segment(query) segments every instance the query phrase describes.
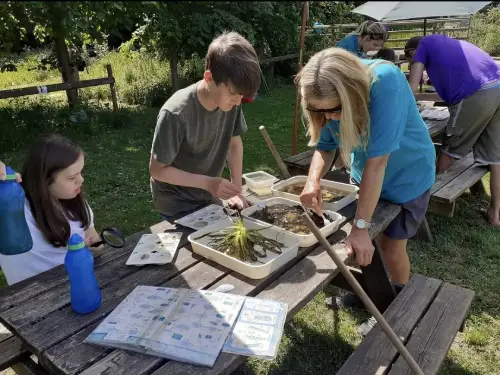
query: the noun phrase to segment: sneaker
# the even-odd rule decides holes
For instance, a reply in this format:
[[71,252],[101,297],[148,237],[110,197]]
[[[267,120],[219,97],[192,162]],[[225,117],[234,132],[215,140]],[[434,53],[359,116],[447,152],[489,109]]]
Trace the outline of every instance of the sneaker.
[[364,323],[359,326],[358,330],[359,332],[363,337],[364,338],[370,331],[375,325],[377,323],[376,319],[372,316]]
[[325,299],[327,306],[333,309],[340,309],[341,307],[346,308],[356,308],[366,310],[366,308],[364,304],[357,294],[348,292],[340,296],[334,297],[329,297]]

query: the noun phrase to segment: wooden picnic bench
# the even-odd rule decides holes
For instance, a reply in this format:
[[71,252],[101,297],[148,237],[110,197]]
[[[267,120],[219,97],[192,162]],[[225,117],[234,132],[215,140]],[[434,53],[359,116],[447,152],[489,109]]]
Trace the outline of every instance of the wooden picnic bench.
[[[230,284],[234,286],[233,294],[256,296],[285,302],[289,305],[288,320],[303,307],[339,273],[337,267],[322,247],[317,245],[300,249],[297,257],[264,279],[256,280],[250,279],[193,253],[186,236],[193,231],[164,221],[127,238],[127,245],[122,249],[109,249],[95,258],[95,273],[102,291],[102,306],[96,311],[86,315],[78,315],[71,309],[69,295],[69,283],[63,265],[11,286],[0,289],[0,321],[10,331],[0,343],[9,351],[0,350],[0,370],[17,362],[15,370],[23,374],[121,374],[143,375],[178,374],[229,374],[245,361],[246,357],[222,353],[213,368],[195,366],[123,350],[117,350],[83,343],[83,341],[112,310],[138,285],[153,285],[182,288],[213,289],[222,284]],[[177,253],[172,263],[167,265],[126,266],[125,263],[142,234],[163,232],[182,231],[183,236]],[[358,275],[367,286],[366,291],[381,311],[385,310],[397,294],[388,276],[378,246],[372,264],[364,268]],[[343,259],[347,258],[343,242],[351,230],[350,222],[354,216],[357,207],[355,202],[340,211],[344,218],[339,230],[329,237],[329,241],[339,252]],[[400,207],[386,202],[379,202],[369,234],[374,239],[390,222],[400,211]],[[260,200],[247,192],[248,199],[253,201]],[[36,356],[38,364],[31,359],[32,355]]]
[[[432,375],[437,373],[449,350],[458,331],[463,329],[465,320],[474,295],[474,291],[420,275],[414,275],[392,303],[383,315],[396,334],[401,339],[412,356],[426,375]],[[377,323],[359,346],[352,354],[337,373],[337,375],[380,375],[384,374],[393,375],[409,375],[413,373],[404,359],[400,355]]]
[[457,199],[469,188],[473,194],[481,195],[485,196],[485,191],[481,178],[489,172],[488,166],[483,165],[474,161],[473,153],[469,153],[466,157],[454,162],[450,168],[445,173],[437,174],[435,182],[431,190],[431,199],[428,210],[431,212],[448,217],[453,217]]

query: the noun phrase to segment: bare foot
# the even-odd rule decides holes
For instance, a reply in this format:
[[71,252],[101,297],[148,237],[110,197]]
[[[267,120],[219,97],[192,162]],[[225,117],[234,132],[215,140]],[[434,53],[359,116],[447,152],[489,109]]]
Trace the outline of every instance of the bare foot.
[[494,208],[492,208],[490,207],[487,212],[487,216],[488,222],[492,225],[496,227],[500,227],[500,217],[499,210]]

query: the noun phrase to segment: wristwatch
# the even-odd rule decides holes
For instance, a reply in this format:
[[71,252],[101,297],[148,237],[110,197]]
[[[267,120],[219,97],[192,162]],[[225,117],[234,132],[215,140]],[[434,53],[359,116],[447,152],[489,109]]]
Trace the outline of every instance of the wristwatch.
[[359,229],[368,229],[371,225],[371,223],[364,221],[366,220],[360,219],[355,219],[353,222],[354,226]]

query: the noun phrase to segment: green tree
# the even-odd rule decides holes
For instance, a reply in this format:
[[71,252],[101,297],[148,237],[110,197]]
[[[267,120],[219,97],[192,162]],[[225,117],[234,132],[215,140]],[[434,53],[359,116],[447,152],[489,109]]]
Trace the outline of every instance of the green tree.
[[180,59],[188,58],[193,54],[204,55],[211,40],[218,34],[226,30],[236,31],[245,36],[254,46],[260,57],[284,53],[292,48],[297,48],[298,42],[298,33],[297,26],[300,21],[301,2],[236,2],[184,1],[182,2],[156,2],[150,16],[136,34],[148,47],[156,51],[160,57],[169,61],[171,70],[172,86],[175,92],[180,86],[177,66]]

